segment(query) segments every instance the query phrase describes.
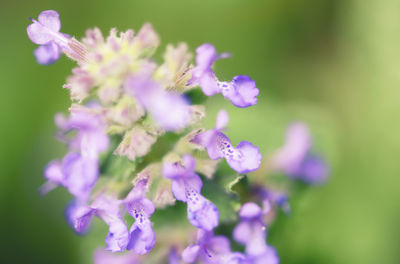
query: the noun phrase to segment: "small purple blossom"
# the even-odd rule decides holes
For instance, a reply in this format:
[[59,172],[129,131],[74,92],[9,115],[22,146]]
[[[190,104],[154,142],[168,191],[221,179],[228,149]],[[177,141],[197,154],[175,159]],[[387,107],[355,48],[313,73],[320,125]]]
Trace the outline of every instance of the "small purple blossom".
[[34,54],[39,64],[50,64],[54,62],[59,59],[63,47],[67,46],[68,39],[65,34],[60,33],[61,25],[58,12],[51,10],[47,10],[40,13],[38,17],[38,21],[31,19],[33,23],[27,27],[27,32],[29,37],[33,43],[40,45],[35,51]]
[[233,147],[229,138],[225,134],[221,132],[227,125],[229,118],[227,113],[225,110],[221,110],[218,114],[215,129],[209,130],[199,134],[191,141],[200,145],[206,148],[210,158],[214,160],[216,159],[225,158],[231,168],[240,173],[248,173],[257,170],[260,165],[262,156],[259,151],[258,147],[254,146],[251,142],[245,141],[241,141],[236,148]]
[[96,182],[99,173],[98,168],[98,163],[97,159],[82,156],[81,154],[74,152],[70,152],[64,157],[62,161],[54,160],[49,163],[45,170],[44,175],[51,185],[46,185],[52,188],[43,191],[46,192],[58,185],[60,185],[68,189],[70,193],[74,195],[78,199],[82,201],[86,201],[92,188]]
[[195,161],[193,157],[189,155],[182,156],[181,162],[169,163],[164,163],[162,170],[163,176],[172,180],[172,191],[176,199],[187,203],[188,209],[188,218],[191,224],[196,227],[207,230],[211,230],[218,225],[219,213],[217,208],[215,205],[200,194],[202,186],[201,178],[194,172],[195,165]]
[[287,195],[286,193],[270,189],[268,189],[262,186],[256,186],[256,187],[252,189],[252,193],[256,194],[257,197],[262,201],[263,209],[263,214],[267,214],[276,206],[282,209],[285,214],[290,214],[291,212],[290,204],[289,204]]
[[320,184],[325,181],[329,173],[326,163],[324,162],[322,158],[310,154],[312,146],[312,141],[309,129],[307,125],[301,122],[297,122],[290,125],[287,129],[284,146],[279,149],[274,155],[272,159],[272,165],[275,170],[280,170],[293,179],[298,179],[313,184]]
[[53,10],[47,10],[40,13],[37,20],[31,18],[32,23],[27,28],[27,34],[33,43],[40,45],[35,51],[34,54],[39,64],[50,64],[59,59],[61,52],[65,53],[70,57],[78,61],[86,61],[86,56],[87,50],[81,43],[72,38],[68,35],[60,32],[61,24],[58,12]]
[[262,209],[255,203],[250,202],[243,205],[239,211],[240,221],[233,231],[233,236],[236,241],[241,244],[245,245],[245,249],[247,260],[245,263],[250,263],[259,264],[263,263],[268,264],[276,264],[280,262],[277,255],[275,249],[270,246],[266,244],[266,228],[264,224],[262,219],[263,213]]
[[188,102],[183,97],[176,93],[164,90],[159,84],[150,78],[147,74],[132,76],[126,83],[126,91],[137,99],[141,104],[150,114],[158,125],[162,128],[168,131],[176,131],[185,127],[189,121],[189,117],[190,111]]
[[196,50],[196,66],[192,72],[192,77],[189,81],[188,85],[200,85],[205,95],[211,96],[221,92],[223,96],[231,101],[233,105],[243,108],[251,106],[256,104],[259,92],[255,82],[248,75],[243,75],[235,76],[231,82],[220,82],[215,75],[212,69],[212,66],[215,61],[219,59],[230,57],[228,53],[217,54],[215,47],[208,43],[199,46]]
[[122,218],[122,214],[120,210],[121,202],[113,197],[100,195],[89,207],[78,203],[74,203],[67,208],[67,217],[71,225],[77,232],[81,233],[86,231],[92,219],[95,215],[104,221],[109,227],[109,232],[105,239],[107,245],[106,250],[114,252],[120,252],[126,250],[129,240],[129,232]]
[[194,263],[199,260],[203,264],[238,264],[243,262],[240,262],[246,258],[243,254],[231,251],[229,239],[223,236],[214,236],[213,231],[206,231],[199,228],[197,235],[197,243],[189,246],[183,251],[182,255],[182,259],[187,263]]
[[139,181],[125,199],[124,202],[126,208],[128,212],[135,220],[133,224],[130,229],[130,240],[127,246],[128,250],[132,249],[137,254],[147,254],[154,246],[156,241],[155,234],[152,227],[152,224],[149,219],[154,212],[155,208],[153,202],[145,197],[147,189],[147,179]]

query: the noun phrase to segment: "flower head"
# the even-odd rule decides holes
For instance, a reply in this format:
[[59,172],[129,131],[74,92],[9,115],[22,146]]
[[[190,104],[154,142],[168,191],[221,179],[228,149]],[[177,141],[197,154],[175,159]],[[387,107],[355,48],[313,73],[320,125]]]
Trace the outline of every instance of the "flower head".
[[199,134],[191,141],[205,147],[210,158],[214,160],[216,159],[225,158],[231,168],[232,168],[239,173],[247,173],[258,169],[262,158],[258,148],[248,141],[242,141],[235,147],[233,147],[230,140],[222,131],[228,123],[229,118],[227,113],[225,110],[221,110],[218,114],[215,129],[209,130]]

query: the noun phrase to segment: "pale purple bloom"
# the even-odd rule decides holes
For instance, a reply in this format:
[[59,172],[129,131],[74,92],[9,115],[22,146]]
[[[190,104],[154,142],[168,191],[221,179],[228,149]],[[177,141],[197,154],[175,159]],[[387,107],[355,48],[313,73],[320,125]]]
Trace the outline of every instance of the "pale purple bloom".
[[82,205],[78,203],[73,204],[67,208],[67,216],[70,223],[77,232],[81,233],[86,231],[90,223],[93,216],[95,215],[104,221],[109,227],[109,232],[105,239],[107,245],[106,250],[114,252],[120,252],[126,250],[129,240],[129,232],[122,218],[122,214],[120,210],[121,202],[113,197],[105,196],[100,196],[89,206]]
[[[70,152],[64,157],[62,161],[56,160],[49,163],[44,172],[45,177],[53,186],[60,185],[68,189],[70,193],[74,195],[78,199],[82,201],[86,201],[92,188],[96,182],[99,173],[98,168],[98,160],[90,157],[85,157],[78,153],[74,152]],[[46,193],[49,190],[45,190]]]
[[61,53],[61,49],[60,48],[57,44],[52,41],[47,44],[41,45],[34,51],[34,54],[36,58],[38,63],[44,65],[52,64],[53,63],[59,59]]
[[87,50],[81,43],[72,38],[68,35],[60,32],[61,24],[58,12],[53,10],[47,10],[40,13],[37,20],[31,18],[32,23],[27,28],[27,34],[33,43],[40,45],[34,54],[39,64],[49,64],[55,62],[60,56],[61,52],[65,52],[70,57],[79,61],[85,61]]
[[237,264],[241,263],[245,258],[244,254],[233,252],[231,251],[229,239],[223,236],[214,236],[213,231],[206,231],[199,228],[197,235],[197,243],[189,246],[183,251],[182,255],[182,259],[187,263],[194,263],[198,261],[203,264]]
[[218,59],[230,57],[230,54],[226,53],[218,54],[214,46],[208,43],[199,46],[196,50],[196,66],[193,70],[191,80],[189,80],[188,85],[200,85],[205,95],[210,96],[220,93],[226,98],[230,100],[235,106],[243,108],[251,106],[256,104],[259,92],[255,82],[248,75],[243,75],[235,76],[231,82],[220,82],[215,75],[212,69],[213,63]]
[[188,102],[179,94],[165,90],[147,74],[132,76],[126,83],[126,90],[130,95],[134,96],[149,113],[158,125],[162,128],[169,131],[176,131],[185,127],[190,120],[189,118],[190,110]]
[[215,205],[200,194],[202,186],[201,178],[194,172],[195,166],[195,161],[193,157],[189,155],[182,156],[182,162],[168,163],[164,163],[162,170],[163,176],[172,180],[172,186],[171,184],[172,191],[176,199],[187,203],[188,208],[187,211],[189,220],[192,225],[199,228],[207,230],[211,230],[218,225],[219,213],[217,208]]
[[219,82],[218,85],[221,90],[223,96],[231,101],[233,105],[237,107],[244,108],[257,104],[257,98],[259,91],[254,80],[252,80],[249,76],[245,75],[238,75],[240,76],[235,76],[231,82]]
[[62,51],[62,47],[67,46],[68,39],[65,34],[60,33],[61,25],[58,12],[51,10],[47,10],[40,13],[38,17],[38,21],[31,19],[33,23],[27,27],[27,31],[28,35],[32,42],[36,44],[40,45],[34,52],[36,58],[39,64],[49,64],[55,62],[59,58]]
[[139,257],[133,252],[127,252],[123,254],[119,254],[111,253],[102,249],[97,249],[94,254],[94,264],[140,264]]
[[155,208],[153,202],[145,197],[147,190],[147,179],[139,181],[125,199],[124,202],[126,208],[128,212],[135,220],[133,224],[130,229],[130,239],[129,243],[127,247],[128,250],[132,249],[137,254],[147,254],[154,246],[156,241],[155,234],[152,227],[152,224],[149,219],[154,212]]
[[254,146],[251,142],[246,141],[242,141],[234,148],[231,143],[230,139],[223,133],[221,132],[227,124],[229,119],[227,112],[225,110],[221,110],[218,114],[215,129],[209,130],[198,135],[191,141],[200,145],[206,148],[210,158],[214,160],[216,159],[225,158],[231,168],[240,173],[248,173],[256,170],[259,168],[262,156],[259,151],[258,147]]
[[252,202],[248,202],[242,206],[239,212],[240,221],[233,231],[233,236],[236,241],[241,244],[245,245],[245,251],[247,258],[247,263],[262,264],[260,263],[271,264],[276,264],[280,262],[277,255],[275,249],[270,246],[266,244],[266,238],[267,232],[262,218],[263,216],[263,212],[261,208],[256,204]]
[[324,182],[328,175],[328,169],[325,163],[322,159],[311,154],[312,142],[311,135],[308,127],[305,123],[297,122],[290,125],[287,130],[285,140],[284,146],[279,149],[274,155],[272,159],[272,163],[273,169],[282,171],[291,178],[298,179],[310,183],[318,184]]
[[56,116],[56,122],[61,132],[61,135],[65,135],[72,130],[76,130],[76,135],[72,139],[65,137],[64,140],[66,140],[71,150],[80,151],[83,156],[97,159],[99,154],[107,149],[109,145],[109,139],[106,133],[105,123],[100,115],[96,115],[88,112],[88,110],[84,108],[75,108],[71,110],[71,116],[67,119],[59,115]]
[[178,252],[176,248],[177,247],[171,247],[169,252],[168,259],[168,264],[178,264],[182,263],[180,262],[180,258],[178,254]]
[[256,187],[252,189],[252,193],[256,194],[257,197],[262,201],[263,209],[263,214],[267,214],[268,213],[276,206],[282,209],[285,214],[290,214],[291,212],[290,203],[289,205],[287,194],[283,192],[273,190],[265,188],[261,186],[256,186]]

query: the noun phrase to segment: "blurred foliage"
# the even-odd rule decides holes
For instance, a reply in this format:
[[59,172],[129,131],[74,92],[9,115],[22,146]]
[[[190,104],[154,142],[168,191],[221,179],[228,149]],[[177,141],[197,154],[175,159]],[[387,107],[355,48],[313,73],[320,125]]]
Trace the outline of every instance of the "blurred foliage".
[[[55,157],[60,157],[64,151],[54,138],[53,114],[59,111],[65,111],[70,104],[67,91],[61,88],[74,63],[64,58],[50,67],[37,65],[32,53],[35,47],[25,35],[29,16],[36,17],[41,10],[54,9],[60,12],[63,31],[81,38],[88,27],[99,26],[105,34],[112,26],[122,30],[130,28],[137,29],[145,22],[150,21],[162,37],[161,56],[166,44],[187,41],[192,50],[203,42],[211,42],[221,51],[230,51],[233,59],[218,61],[216,72],[227,80],[237,74],[249,74],[256,82],[261,91],[258,105],[247,109],[236,109],[218,95],[209,100],[208,127],[213,127],[215,114],[222,107],[232,114],[228,133],[234,144],[243,139],[250,140],[264,151],[265,157],[282,144],[285,127],[292,120],[304,120],[311,125],[317,151],[324,154],[332,167],[332,177],[323,187],[301,189],[291,198],[292,216],[287,218],[280,214],[270,231],[269,242],[277,248],[283,264],[400,263],[400,202],[399,181],[400,163],[399,102],[400,72],[400,2],[395,0],[264,0],[221,0],[217,1],[171,0],[69,1],[51,0],[2,0],[0,11],[1,52],[0,69],[1,91],[0,102],[1,174],[0,178],[1,218],[1,263],[90,263],[93,249],[101,245],[107,228],[98,222],[87,236],[76,236],[63,219],[63,211],[70,198],[65,190],[58,189],[41,198],[37,190],[43,182],[42,171],[47,162]],[[155,219],[166,218],[176,223],[175,216],[161,211]]]

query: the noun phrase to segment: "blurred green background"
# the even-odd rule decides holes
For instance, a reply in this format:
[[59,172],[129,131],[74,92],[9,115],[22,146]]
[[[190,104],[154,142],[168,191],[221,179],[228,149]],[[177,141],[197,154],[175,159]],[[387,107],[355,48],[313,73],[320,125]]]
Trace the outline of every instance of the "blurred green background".
[[102,244],[105,233],[78,237],[65,223],[63,213],[70,196],[63,190],[56,190],[41,198],[37,190],[43,182],[42,169],[48,161],[63,154],[63,148],[53,137],[55,130],[52,118],[56,112],[66,110],[70,103],[67,91],[61,88],[74,63],[64,57],[54,65],[48,67],[37,65],[32,53],[35,47],[26,36],[26,27],[29,23],[28,17],[36,17],[41,10],[54,9],[60,12],[63,32],[82,37],[87,28],[97,26],[106,34],[112,26],[124,31],[129,28],[137,29],[145,22],[151,22],[162,38],[161,52],[167,43],[187,42],[192,49],[206,41],[215,44],[218,50],[232,52],[234,58],[218,62],[217,73],[226,80],[237,74],[248,74],[256,81],[261,91],[258,106],[237,110],[219,96],[210,99],[211,114],[223,107],[231,113],[230,134],[235,143],[244,138],[252,141],[268,154],[282,143],[285,126],[292,120],[300,119],[310,123],[316,142],[316,149],[326,156],[332,167],[331,180],[322,187],[310,188],[294,201],[292,217],[280,219],[268,241],[278,249],[282,264],[400,263],[400,193],[399,189],[400,155],[400,0],[264,0],[217,0],[160,0],[78,1],[40,0],[32,1],[2,0],[0,4],[0,76],[1,164],[0,189],[1,263],[90,263],[92,249]]

